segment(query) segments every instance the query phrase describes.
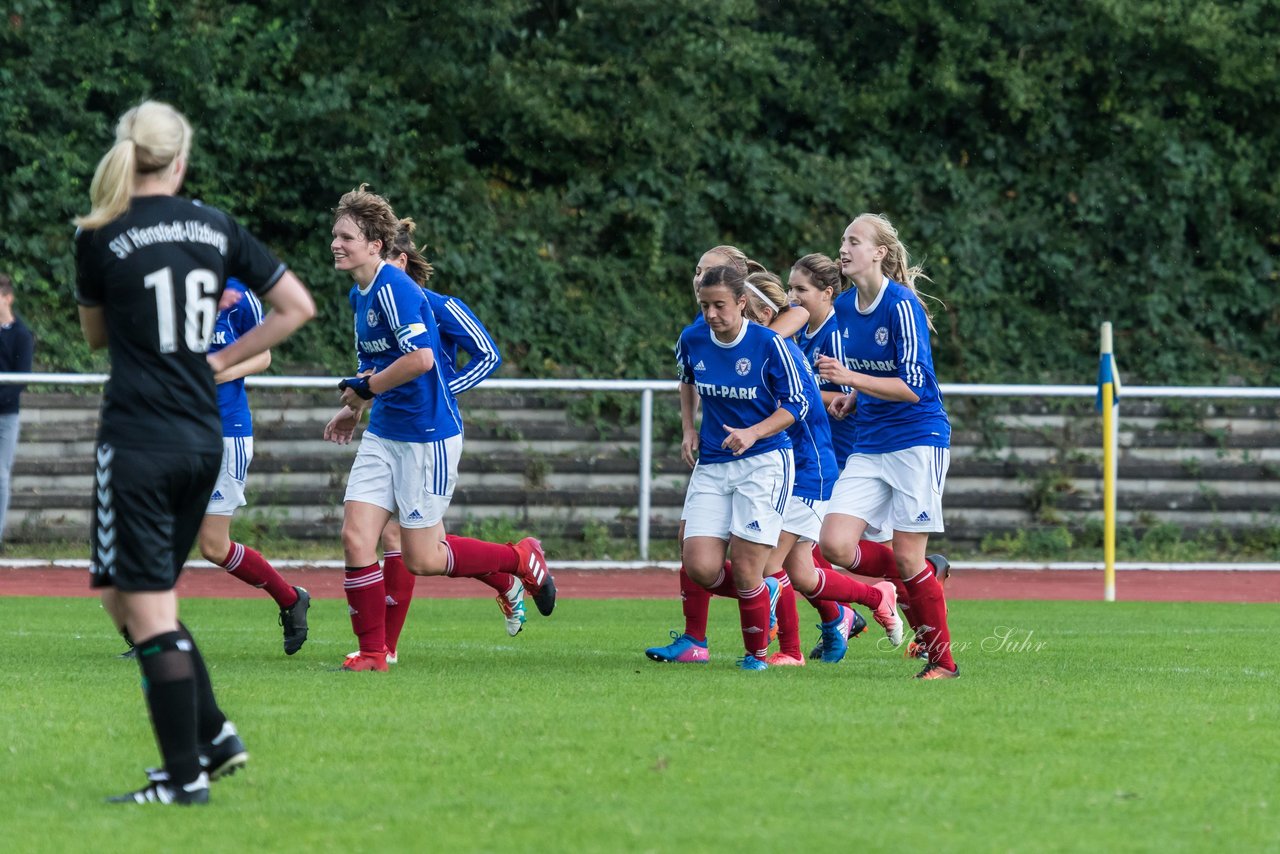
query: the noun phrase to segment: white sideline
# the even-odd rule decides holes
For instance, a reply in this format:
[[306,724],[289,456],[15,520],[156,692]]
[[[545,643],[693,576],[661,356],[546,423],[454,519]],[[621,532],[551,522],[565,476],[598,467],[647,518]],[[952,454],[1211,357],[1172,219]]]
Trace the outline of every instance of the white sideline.
[[[1280,571],[1280,563],[1239,563],[1217,562],[1187,563],[1129,563],[1116,563],[1116,571],[1177,571],[1200,572],[1205,571],[1270,572]],[[1015,561],[976,562],[956,561],[951,563],[952,570],[975,571],[1013,570],[1018,571],[1096,571],[1104,569],[1104,562],[1037,562]],[[680,563],[672,561],[608,561],[604,560],[564,561],[551,560],[547,563],[552,570],[572,570],[605,571],[658,569],[677,571]],[[0,558],[0,569],[32,568],[52,565],[59,568],[87,569],[90,561],[82,559]],[[282,570],[303,568],[342,569],[345,563],[337,560],[272,560],[272,566]],[[186,563],[187,569],[214,569],[215,565],[202,560]]]

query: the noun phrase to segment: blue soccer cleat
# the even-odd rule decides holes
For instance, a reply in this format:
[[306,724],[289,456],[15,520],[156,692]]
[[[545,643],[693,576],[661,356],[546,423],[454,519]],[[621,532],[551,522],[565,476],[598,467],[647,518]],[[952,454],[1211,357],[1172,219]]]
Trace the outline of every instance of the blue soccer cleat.
[[777,637],[777,619],[776,615],[777,605],[780,595],[780,584],[775,578],[769,577],[765,577],[764,582],[768,590],[769,596],[770,619],[769,628],[769,639],[771,644]]
[[654,661],[669,663],[706,663],[710,660],[707,641],[698,641],[686,634],[678,634],[672,630],[671,635],[673,642],[665,646],[645,649],[645,656]]
[[754,671],[762,671],[768,669],[768,664],[763,660],[751,655],[747,655],[737,661],[738,667],[743,670]]

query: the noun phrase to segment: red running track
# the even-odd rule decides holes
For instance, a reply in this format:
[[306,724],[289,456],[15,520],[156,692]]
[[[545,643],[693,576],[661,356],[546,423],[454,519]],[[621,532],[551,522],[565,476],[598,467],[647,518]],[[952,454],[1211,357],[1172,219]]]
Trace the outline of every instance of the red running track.
[[[1162,601],[1268,603],[1280,602],[1280,571],[1129,571],[1117,573],[1117,599],[1121,601]],[[953,570],[947,586],[948,599],[1063,600],[1101,600],[1103,591],[1103,572],[1083,570]],[[562,570],[555,573],[559,595],[565,598],[677,598],[678,586],[674,571],[656,570]],[[51,566],[34,568],[0,568],[0,596],[91,596],[87,570]],[[258,590],[228,577],[222,570],[192,568],[184,573],[177,588],[181,596],[240,598],[265,595]],[[288,569],[284,574],[290,582],[304,587],[316,598],[343,598],[343,573],[336,569]],[[415,595],[442,598],[487,597],[492,592],[479,582],[437,577],[419,579]]]

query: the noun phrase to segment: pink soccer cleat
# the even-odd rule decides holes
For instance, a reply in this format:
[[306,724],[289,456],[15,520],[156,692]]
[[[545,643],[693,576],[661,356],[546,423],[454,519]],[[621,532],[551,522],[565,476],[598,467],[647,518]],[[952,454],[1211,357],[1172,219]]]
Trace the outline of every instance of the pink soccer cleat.
[[893,646],[896,647],[902,644],[904,635],[902,622],[897,613],[897,594],[894,585],[887,581],[881,581],[872,586],[882,593],[882,600],[880,605],[874,609],[873,615],[875,619],[884,629]]

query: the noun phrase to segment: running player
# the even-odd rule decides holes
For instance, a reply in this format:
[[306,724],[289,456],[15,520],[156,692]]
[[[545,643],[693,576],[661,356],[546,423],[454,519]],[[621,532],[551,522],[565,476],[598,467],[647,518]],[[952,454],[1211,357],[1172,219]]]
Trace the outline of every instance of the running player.
[[[218,474],[222,440],[214,375],[271,348],[312,317],[316,308],[303,284],[259,242],[223,212],[177,196],[185,175],[192,134],[186,118],[166,103],[147,101],[123,114],[116,127],[116,142],[99,163],[90,188],[92,211],[76,220],[77,297],[82,331],[91,348],[109,347],[111,378],[106,384],[96,447],[96,503],[91,542],[91,584],[102,591],[102,604],[121,631],[136,640],[144,693],[164,765],[143,788],[109,800],[120,803],[201,804],[209,800],[209,782],[242,766],[249,758],[236,730],[217,705],[204,661],[189,630],[179,621],[175,584],[194,541]],[[237,276],[274,308],[262,324],[219,353],[206,354],[227,276]]]
[[[706,629],[711,593],[691,579],[682,563],[678,576],[685,626],[684,633],[671,632],[672,644],[645,649],[646,656],[655,661],[678,663],[705,663],[708,659]],[[704,252],[695,265],[692,281],[693,292],[696,300],[704,272],[716,266],[728,266],[744,277],[766,270],[762,265],[750,259],[737,246],[721,245]],[[806,324],[809,318],[808,312],[799,306],[790,305],[776,316],[770,328],[783,337],[792,335]],[[682,438],[681,455],[692,468],[699,442],[697,429],[686,429]],[[681,383],[679,390],[681,406],[691,410],[696,423],[699,407],[699,397],[695,386]],[[700,310],[688,328],[706,328],[706,321]],[[678,540],[682,549],[684,540],[684,521],[682,517],[678,533]],[[726,572],[732,573],[732,565],[726,561]]]
[[[915,283],[924,273],[912,265],[894,226],[883,216],[863,213],[844,231],[840,251],[841,271],[856,287],[835,305],[843,335],[847,331],[844,363],[820,356],[817,371],[826,380],[855,390],[832,405],[837,415],[852,411],[856,429],[854,449],[837,482],[821,535],[822,552],[833,564],[867,576],[889,577],[896,572],[906,586],[917,625],[916,640],[928,657],[928,664],[916,676],[923,679],[955,678],[959,672],[952,656],[944,592],[934,570],[947,564],[943,556],[926,556],[929,533],[943,531],[942,496],[950,459],[950,427],[932,362],[930,335],[932,325]],[[893,529],[893,548],[860,540],[864,532],[883,521]],[[839,587],[852,580],[837,573],[823,573],[824,586],[817,591],[820,598],[843,597]],[[896,643],[901,641],[902,626],[882,619],[879,608],[875,615]]]
[[392,513],[398,513],[405,566],[416,575],[474,576],[496,571],[517,574],[545,615],[555,607],[555,587],[539,542],[531,537],[507,546],[466,538],[445,539],[443,516],[455,486],[462,442],[461,417],[434,353],[441,348],[438,327],[425,292],[403,272],[383,259],[384,248],[393,244],[400,224],[387,201],[361,187],[344,195],[335,211],[331,249],[336,269],[350,273],[355,281],[349,297],[355,316],[358,374],[341,382],[343,409],[326,424],[324,438],[341,443],[350,441],[366,401],[374,400],[370,421],[353,464],[344,501],[343,544],[347,567],[345,586],[353,628],[360,642],[359,654],[342,665],[348,671],[387,671],[386,584],[377,557],[377,541]]
[[[738,666],[748,670],[765,670],[771,618],[770,585],[764,580],[765,561],[777,543],[794,475],[794,461],[786,427],[803,418],[808,406],[798,369],[782,338],[745,318],[748,283],[739,269],[721,266],[705,271],[697,289],[706,325],[691,325],[682,333],[676,352],[682,383],[696,385],[705,410],[698,436],[698,456],[688,488],[684,511],[684,569],[690,579],[710,591],[738,599],[746,654]],[[694,413],[688,397],[682,397],[682,418],[686,435],[694,428]],[[726,577],[726,557],[732,554],[731,579]],[[685,453],[686,463],[695,464],[691,452]]]
[[[809,311],[810,323],[795,336],[798,345],[804,353],[808,364],[816,370],[817,358],[823,355],[843,361],[843,341],[834,306],[836,300],[845,296],[844,283],[837,263],[821,253],[812,253],[797,259],[789,274],[788,285],[790,298]],[[821,635],[810,656],[829,662],[842,659],[846,648],[838,644],[832,626],[834,622],[847,620],[850,615],[843,610],[846,606],[852,614],[853,624],[846,634],[854,638],[865,630],[866,622],[858,612],[847,604],[817,599],[807,599],[819,611]],[[854,421],[847,417],[838,417],[831,412],[832,403],[849,393],[850,389],[819,380],[824,409],[827,413],[838,472],[853,449]],[[819,566],[830,566],[815,543],[814,559]],[[827,639],[837,642],[835,648],[828,648]]]
[[[279,622],[283,629],[283,649],[288,656],[296,653],[306,641],[308,630],[307,617],[311,597],[304,588],[291,586],[258,551],[230,540],[231,519],[236,509],[245,505],[245,479],[254,454],[252,417],[243,377],[263,372],[270,366],[270,350],[215,374],[223,433],[223,454],[218,479],[206,510],[197,539],[202,556],[242,582],[266,591],[279,607]],[[261,301],[237,279],[229,278],[226,285],[227,298],[236,301],[219,312],[209,347],[210,354],[224,349],[263,321],[263,311]]]
[[[406,272],[426,293],[440,332],[439,362],[450,391],[455,397],[481,383],[501,366],[502,360],[496,344],[487,329],[462,300],[430,291],[426,285],[435,271],[413,242],[415,224],[412,219],[403,218],[388,255],[388,262]],[[400,525],[393,519],[387,523],[382,534],[384,580],[387,588],[387,610],[386,633],[389,665],[398,661],[398,642],[412,598],[417,578],[404,567],[400,549]],[[495,590],[508,635],[515,636],[521,631],[526,620],[524,584],[512,573],[491,572],[473,577]],[[459,366],[459,350],[467,354],[465,366]]]

